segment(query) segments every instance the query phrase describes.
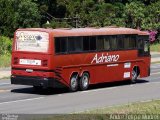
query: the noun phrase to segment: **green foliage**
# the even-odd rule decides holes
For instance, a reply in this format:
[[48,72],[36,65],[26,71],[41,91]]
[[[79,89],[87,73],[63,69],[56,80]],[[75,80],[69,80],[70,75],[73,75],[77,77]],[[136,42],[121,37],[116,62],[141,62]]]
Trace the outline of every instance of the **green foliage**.
[[[65,13],[62,15],[60,15],[60,18],[68,18],[73,20],[67,21],[66,21],[70,26],[75,27],[83,27],[90,26],[97,27],[110,26],[108,25],[114,26],[118,26],[136,28],[141,28],[145,30],[152,29],[158,29],[160,25],[159,14],[160,16],[159,10],[160,6],[159,8],[160,1],[158,0],[129,0],[126,1],[122,0],[113,0],[115,1],[109,0],[61,0],[57,0],[57,2],[52,2],[52,7],[54,3],[54,8],[53,8],[56,12],[53,13],[49,8],[46,12],[54,16],[52,17],[56,17],[60,14]],[[55,24],[54,28],[55,27],[58,26],[59,28],[59,24]],[[75,21],[75,16],[79,20]]]
[[11,49],[12,43],[11,39],[7,38],[9,37],[0,36],[0,55],[10,54],[11,53]]
[[145,10],[145,18],[143,19],[143,23],[141,27],[144,29],[148,29],[155,30],[160,29],[160,9],[159,4],[160,6],[160,1],[153,3],[146,7]]
[[38,8],[37,4],[34,3],[30,0],[0,0],[0,33],[3,35],[13,37],[13,34],[16,29],[21,27],[25,28],[26,27],[35,27],[39,26],[40,14],[39,16]]
[[[8,37],[12,38],[13,38],[13,34],[15,30],[19,28],[38,27],[52,28],[77,27],[94,27],[115,26],[128,27],[135,28],[139,28],[143,30],[151,30],[159,32],[156,37],[157,41],[160,42],[160,9],[159,4],[160,6],[160,0],[0,0],[0,55],[6,55],[10,54],[11,50],[11,41]],[[4,36],[9,36],[5,38]]]
[[17,1],[13,0],[16,2],[14,2],[16,11],[16,13],[19,13],[15,15],[17,16],[17,23],[18,23],[17,27],[35,27],[39,26],[39,23],[40,17],[38,9],[37,4],[36,4],[32,2],[30,1],[32,0],[15,0]]
[[151,100],[153,101],[145,102],[129,103],[130,104],[120,106],[116,106],[110,107],[102,108],[91,110],[86,111],[79,113],[81,114],[85,114],[83,113],[88,114],[117,114],[118,112],[118,114],[139,115],[137,114],[141,115],[139,114],[148,115],[155,115],[160,113],[160,100]]
[[156,52],[160,52],[160,43],[153,43],[152,45],[151,43],[150,50]]
[[[6,36],[13,37],[13,33],[17,28],[36,27],[54,27],[52,28],[61,27],[87,27],[91,26],[95,27],[112,26],[118,26],[136,28],[140,28],[144,30],[153,30],[160,31],[160,0],[0,0],[0,34]],[[50,24],[46,24],[48,20]]]
[[49,23],[47,23],[42,26],[45,28],[65,28],[72,27],[65,21],[60,21],[58,22],[54,20],[53,20]]
[[125,7],[124,15],[126,20],[126,26],[129,27],[133,28],[137,28],[141,27],[142,21],[143,20],[145,16],[144,15],[144,9],[145,7],[143,3],[139,2],[130,2],[132,3],[127,3]]
[[1,55],[0,56],[0,68],[9,67],[10,67],[11,63],[11,54],[7,53],[9,54]]

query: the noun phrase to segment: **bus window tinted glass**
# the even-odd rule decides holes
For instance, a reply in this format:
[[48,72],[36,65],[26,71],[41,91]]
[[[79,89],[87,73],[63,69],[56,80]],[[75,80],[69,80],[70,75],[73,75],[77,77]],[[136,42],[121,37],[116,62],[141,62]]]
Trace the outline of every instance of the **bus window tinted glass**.
[[65,37],[61,37],[63,38],[55,38],[55,52],[58,53],[63,53],[67,52],[67,38]]
[[124,35],[118,35],[117,38],[118,49],[123,49],[124,47]]
[[144,52],[149,52],[149,42],[148,41],[144,41]]
[[125,49],[129,49],[130,47],[130,39],[129,35],[126,35],[124,41],[124,47]]
[[136,47],[136,43],[137,39],[136,41],[136,36],[130,35],[125,35],[124,42],[124,48],[127,49],[135,49]]
[[110,41],[109,37],[105,36],[104,43],[104,50],[110,50]]
[[114,50],[118,49],[117,48],[117,41],[116,36],[110,36],[111,49]]
[[131,35],[130,38],[130,48],[132,49],[136,48],[136,36]]
[[86,36],[84,37],[83,38],[83,51],[89,51],[89,45],[90,41],[89,43],[89,38],[90,37]]
[[97,50],[104,50],[104,36],[98,36],[97,39]]
[[94,36],[90,37],[90,50],[96,50],[96,37],[95,36],[93,37]]
[[68,51],[71,52],[81,52],[82,50],[82,37],[68,37]]

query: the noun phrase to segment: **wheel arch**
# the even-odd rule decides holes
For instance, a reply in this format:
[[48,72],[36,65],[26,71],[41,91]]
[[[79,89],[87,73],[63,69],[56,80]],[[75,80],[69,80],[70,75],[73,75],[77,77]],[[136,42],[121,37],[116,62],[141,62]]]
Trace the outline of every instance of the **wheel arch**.
[[90,78],[90,74],[88,70],[84,70],[79,73],[79,77],[80,77],[84,74],[82,73],[88,73],[88,74]]
[[70,79],[73,75],[77,75],[77,73],[79,77],[79,72],[78,71],[74,71],[70,74],[70,78],[69,76]]

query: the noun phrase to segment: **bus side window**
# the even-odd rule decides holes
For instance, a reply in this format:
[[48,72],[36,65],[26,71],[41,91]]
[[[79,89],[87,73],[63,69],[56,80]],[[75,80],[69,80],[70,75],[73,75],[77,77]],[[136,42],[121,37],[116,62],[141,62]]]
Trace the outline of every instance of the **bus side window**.
[[146,56],[150,55],[150,47],[149,40],[149,36],[144,35],[140,35],[139,37],[138,35],[138,46],[139,56]]
[[68,37],[68,51],[73,53],[76,52],[81,52],[82,50],[82,37]]
[[124,35],[118,35],[117,37],[117,41],[118,47],[117,45],[118,49],[122,50],[120,49],[124,49]]
[[83,51],[89,51],[90,48],[89,47],[90,42],[89,41],[89,37],[88,36],[84,36],[83,39]]
[[90,51],[92,51],[96,50],[96,36],[91,36],[90,39]]
[[104,50],[104,36],[98,36],[97,39],[97,50],[99,51]]
[[136,47],[136,36],[134,35],[130,35],[130,41],[129,46],[130,44],[130,49],[135,49]]
[[110,37],[106,36],[105,35],[104,44],[104,50],[110,50]]
[[148,41],[144,41],[144,52],[149,52],[149,42]]
[[138,41],[138,49],[142,49],[143,51],[143,40],[141,39],[139,40]]
[[126,49],[130,49],[130,39],[129,35],[125,35],[124,44],[124,48]]
[[55,52],[58,53],[66,53],[67,51],[67,37],[58,37],[60,38],[55,38]]
[[113,50],[117,50],[117,40],[116,36],[110,36],[111,49]]

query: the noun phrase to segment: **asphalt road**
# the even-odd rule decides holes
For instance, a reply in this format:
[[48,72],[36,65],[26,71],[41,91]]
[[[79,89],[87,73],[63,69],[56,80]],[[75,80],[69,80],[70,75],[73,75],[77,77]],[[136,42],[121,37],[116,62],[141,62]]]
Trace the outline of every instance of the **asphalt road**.
[[78,112],[99,107],[111,106],[132,103],[130,102],[142,101],[146,101],[154,99],[160,99],[160,64],[152,64],[151,67],[151,76],[147,78],[139,79],[136,84],[130,84],[127,82],[109,83],[101,85],[91,86],[89,90],[85,91],[80,91],[73,93],[69,93],[67,89],[63,89],[45,90],[37,92],[32,87],[28,86],[15,85],[11,85],[9,80],[0,80],[0,113],[17,113],[34,114],[38,114],[61,113],[69,113]]

